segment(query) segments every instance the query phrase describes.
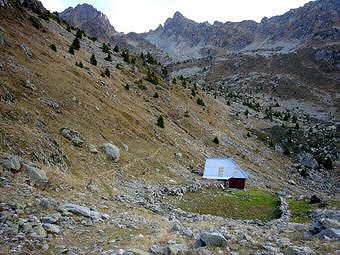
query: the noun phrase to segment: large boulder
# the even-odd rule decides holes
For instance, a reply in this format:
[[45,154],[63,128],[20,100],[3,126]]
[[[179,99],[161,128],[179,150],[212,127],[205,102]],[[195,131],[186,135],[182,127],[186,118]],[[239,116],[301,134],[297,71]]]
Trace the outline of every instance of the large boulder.
[[73,143],[73,145],[78,146],[76,147],[80,147],[82,146],[84,142],[80,137],[80,136],[79,132],[76,131],[66,127],[60,130],[60,134],[65,138]]
[[214,247],[221,247],[226,246],[227,242],[226,238],[220,233],[216,232],[204,232],[199,235],[199,237],[194,244],[194,248],[205,247],[203,246]]
[[21,164],[18,158],[19,157],[13,156],[9,156],[2,159],[0,159],[0,165],[6,170],[19,171],[21,167]]
[[120,151],[118,147],[110,143],[105,143],[100,146],[100,150],[108,156],[108,158],[116,162],[118,162],[120,158]]
[[43,188],[47,185],[48,181],[48,177],[45,171],[42,170],[34,166],[27,164],[23,163],[24,170],[25,169],[28,173],[29,175],[31,180],[31,184],[34,186],[39,186],[37,187]]
[[63,212],[65,211],[80,215],[86,217],[96,220],[102,218],[102,214],[99,212],[91,209],[87,207],[77,205],[69,203],[70,204],[65,204],[59,207],[58,209]]
[[313,250],[308,247],[302,247],[294,246],[290,246],[289,248],[288,246],[287,253],[285,254],[290,255],[314,255],[316,254]]

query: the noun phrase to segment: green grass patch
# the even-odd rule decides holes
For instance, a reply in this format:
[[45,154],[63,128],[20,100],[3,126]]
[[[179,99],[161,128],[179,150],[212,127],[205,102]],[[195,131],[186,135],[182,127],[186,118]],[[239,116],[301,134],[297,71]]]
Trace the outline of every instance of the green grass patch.
[[289,204],[289,208],[292,215],[292,216],[290,221],[296,223],[306,223],[311,221],[310,217],[309,219],[309,214],[316,209],[329,208],[338,210],[339,208],[339,202],[334,200],[325,201],[325,202],[317,204],[311,204],[307,201],[303,200],[297,200],[293,198],[292,198],[287,199],[287,200]]
[[309,217],[308,216],[311,211],[312,211],[313,207],[313,206],[306,201],[302,200],[295,200],[294,198],[290,198],[288,199],[289,207],[290,211],[292,215],[291,220],[291,222],[300,223],[306,223],[310,221]]
[[278,209],[279,199],[272,192],[251,188],[246,191],[236,190],[231,192],[215,189],[205,189],[192,193],[186,193],[181,199],[175,198],[169,199],[172,203],[187,212],[203,214],[207,214],[229,218],[245,220],[254,220],[269,221],[277,218],[281,215]]

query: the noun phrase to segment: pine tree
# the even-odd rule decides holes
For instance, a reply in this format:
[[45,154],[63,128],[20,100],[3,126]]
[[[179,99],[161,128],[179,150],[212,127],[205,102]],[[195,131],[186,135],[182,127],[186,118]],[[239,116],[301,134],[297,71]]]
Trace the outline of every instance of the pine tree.
[[74,49],[72,45],[69,47],[69,51],[68,52],[73,55],[74,55]]
[[112,58],[110,53],[108,53],[107,57],[104,59],[107,61],[112,62]]
[[105,75],[108,77],[110,77],[110,72],[108,68],[106,68],[105,71]]
[[82,34],[83,34],[81,30],[79,29],[78,29],[76,34],[76,38],[82,39]]
[[116,45],[113,50],[114,52],[118,53],[119,52],[119,48],[118,45]]
[[165,127],[164,124],[164,119],[162,115],[161,115],[158,117],[157,124],[160,128],[164,128]]
[[95,66],[97,65],[97,61],[94,54],[93,53],[90,59],[90,63]]
[[214,143],[218,145],[219,144],[219,140],[216,136],[213,140]]
[[80,48],[80,42],[78,38],[76,37],[72,43],[72,45],[71,45],[74,49],[75,50],[79,50]]

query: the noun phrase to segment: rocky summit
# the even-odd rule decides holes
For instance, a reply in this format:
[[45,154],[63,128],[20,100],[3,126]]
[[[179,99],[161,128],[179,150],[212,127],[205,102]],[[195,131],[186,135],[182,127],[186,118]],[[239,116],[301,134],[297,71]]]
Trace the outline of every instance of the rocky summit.
[[[198,23],[177,12],[162,25],[147,33],[117,33],[104,14],[87,4],[71,7],[60,13],[51,13],[37,0],[0,0],[0,254],[58,254],[143,255],[147,254],[170,255],[223,254],[232,255],[339,254],[340,225],[339,186],[339,25],[340,3],[335,0],[317,0],[279,16],[264,19],[259,23],[254,21]],[[233,183],[203,178],[207,158],[233,160],[241,169],[228,169],[234,174],[244,171],[245,189],[228,188]],[[224,167],[219,170],[219,177],[223,176]]]

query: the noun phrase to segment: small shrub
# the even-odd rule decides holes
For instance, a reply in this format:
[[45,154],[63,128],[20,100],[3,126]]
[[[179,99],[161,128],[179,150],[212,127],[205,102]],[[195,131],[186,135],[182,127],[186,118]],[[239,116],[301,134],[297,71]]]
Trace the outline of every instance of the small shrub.
[[125,87],[126,90],[130,90],[130,88],[129,84],[126,84]]
[[309,175],[308,170],[305,168],[300,171],[300,175],[304,177],[308,177]]
[[160,115],[157,120],[157,124],[160,128],[164,128],[165,127],[164,124],[164,119],[162,115]]
[[74,55],[74,49],[72,45],[69,47],[69,51],[68,52],[73,55]]
[[213,144],[214,143],[218,145],[219,144],[219,140],[216,136],[213,140]]
[[246,111],[244,113],[247,118],[249,114],[249,113],[248,109],[246,109]]
[[104,59],[107,61],[112,62],[112,58],[110,53],[108,53],[107,57]]
[[90,37],[90,40],[94,42],[98,41],[97,40],[97,38],[95,37]]
[[197,104],[203,106],[205,106],[205,104],[202,98],[198,98],[197,100]]
[[191,91],[191,96],[195,97],[196,96],[196,92],[194,88],[192,88]]
[[156,93],[152,96],[155,98],[159,98],[159,96],[157,92],[154,92]]
[[90,63],[95,66],[97,66],[97,61],[94,54],[92,54],[90,59]]
[[284,145],[283,148],[283,153],[288,156],[291,155],[290,149],[288,145]]
[[49,46],[50,48],[51,49],[56,52],[57,52],[57,49],[55,44],[52,44]]
[[78,62],[76,62],[76,66],[81,67],[79,68],[83,68],[83,64],[80,60],[79,64]]
[[333,163],[330,157],[328,157],[324,160],[323,165],[324,167],[329,170],[333,169]]
[[102,47],[102,51],[105,53],[109,53],[108,54],[110,53],[110,49],[108,45],[109,44],[103,43]]
[[103,77],[105,77],[105,73],[103,72],[101,72],[100,76]]
[[108,77],[110,77],[110,72],[108,68],[106,68],[104,74]]
[[118,53],[119,52],[119,48],[118,45],[116,45],[113,50],[114,52]]
[[34,27],[39,30],[41,27],[42,29],[42,25],[39,19],[33,16],[30,16],[29,20],[32,22],[33,27]]
[[78,29],[76,34],[76,38],[82,39],[83,33],[80,29]]

